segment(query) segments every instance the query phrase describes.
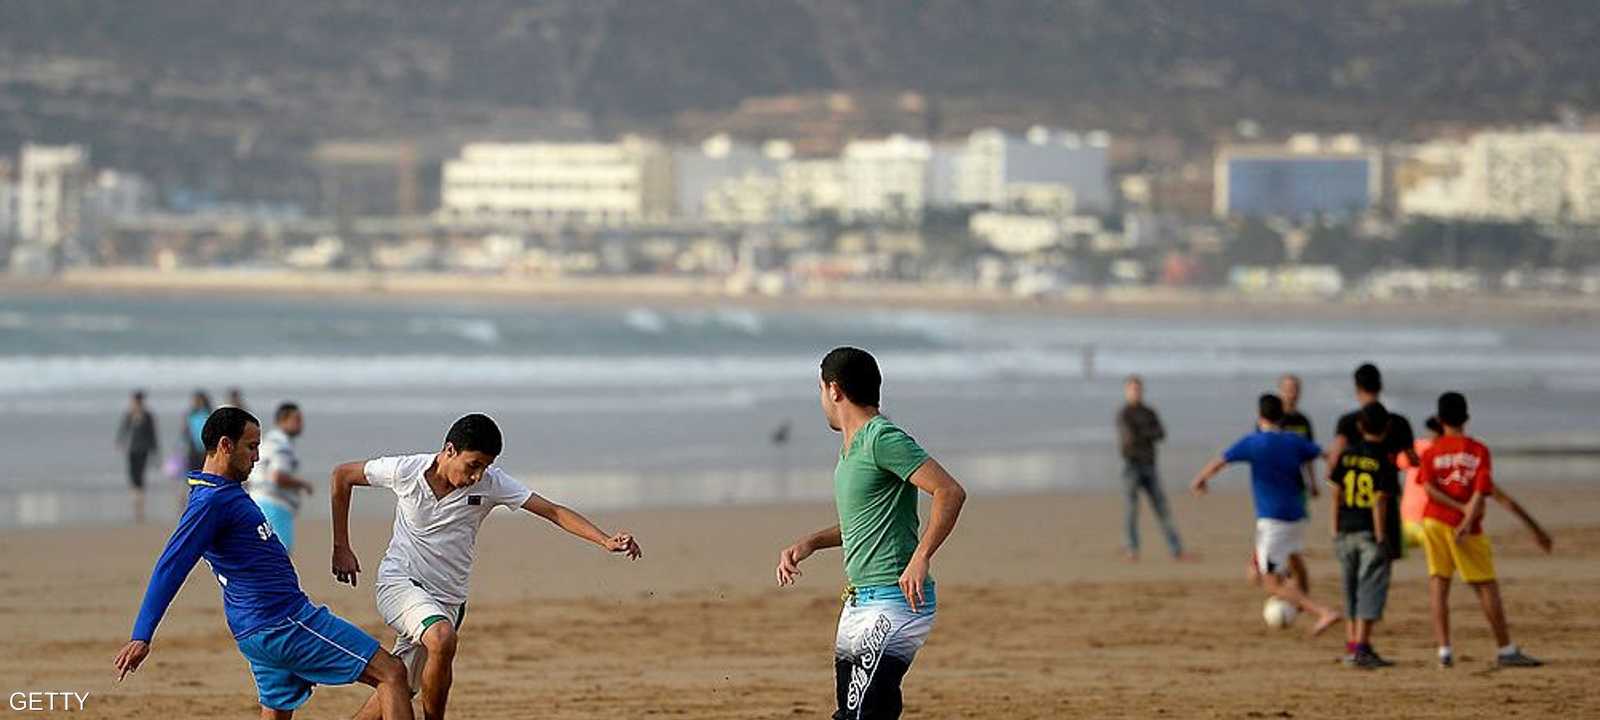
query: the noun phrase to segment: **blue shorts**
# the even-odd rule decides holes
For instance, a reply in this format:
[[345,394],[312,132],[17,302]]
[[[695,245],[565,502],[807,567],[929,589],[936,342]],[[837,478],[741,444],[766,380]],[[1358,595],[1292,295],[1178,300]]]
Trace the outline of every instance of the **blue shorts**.
[[260,705],[277,710],[294,710],[309,700],[314,685],[341,685],[353,683],[361,676],[370,660],[380,649],[379,642],[354,625],[331,613],[327,608],[308,604],[295,614],[279,623],[260,629],[237,641],[240,651],[249,662],[257,686]]
[[294,542],[294,511],[273,500],[264,498],[254,498],[256,503],[271,526],[275,534],[286,549],[292,553]]

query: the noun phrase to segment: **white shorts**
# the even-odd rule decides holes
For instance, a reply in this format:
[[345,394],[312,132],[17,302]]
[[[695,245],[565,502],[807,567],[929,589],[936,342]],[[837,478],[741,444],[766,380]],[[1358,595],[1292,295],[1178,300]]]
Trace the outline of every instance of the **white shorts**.
[[1288,521],[1266,518],[1258,518],[1256,522],[1255,547],[1255,559],[1258,568],[1262,573],[1283,576],[1289,572],[1289,558],[1291,554],[1303,553],[1305,546],[1305,532],[1307,520]]
[[[914,613],[899,588],[893,585],[859,588],[848,593],[840,617],[836,636],[835,661],[838,696],[838,713],[834,717],[857,717],[862,715],[863,705],[882,703],[881,696],[890,695],[898,704],[900,680],[927,639],[933,626],[937,607],[936,590],[931,582],[925,587],[923,604]],[[865,717],[874,717],[879,710],[875,706]],[[887,672],[879,673],[885,667],[892,668]]]
[[396,633],[396,641],[392,653],[407,665],[411,689],[414,694],[420,690],[420,675],[427,658],[427,648],[421,644],[421,637],[425,629],[424,622],[433,617],[442,616],[458,629],[465,614],[465,603],[454,605],[444,603],[434,598],[421,587],[409,582],[380,584],[376,592],[377,607],[384,620]]

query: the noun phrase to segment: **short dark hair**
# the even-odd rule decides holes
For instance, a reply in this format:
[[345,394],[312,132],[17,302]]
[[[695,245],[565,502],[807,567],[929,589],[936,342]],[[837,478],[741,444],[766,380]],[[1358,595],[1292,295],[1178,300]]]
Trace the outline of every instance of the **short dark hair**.
[[215,450],[221,438],[227,437],[231,442],[238,442],[247,426],[254,424],[259,428],[260,424],[256,417],[244,409],[232,406],[226,406],[217,409],[210,414],[202,428],[202,440],[204,448],[208,453]]
[[1381,373],[1375,365],[1370,363],[1364,363],[1354,371],[1354,383],[1357,388],[1371,394],[1381,393],[1383,386]]
[[1358,417],[1358,425],[1363,433],[1375,435],[1385,435],[1389,429],[1390,415],[1386,408],[1379,402],[1375,401],[1366,404],[1360,409]]
[[1468,405],[1467,400],[1463,394],[1453,391],[1440,394],[1437,404],[1437,417],[1442,425],[1450,427],[1461,427],[1469,420]]
[[1443,427],[1437,416],[1429,416],[1425,422],[1425,426],[1428,430],[1437,434],[1443,434]]
[[1283,401],[1278,395],[1271,393],[1265,393],[1258,398],[1258,412],[1260,418],[1274,424],[1281,423],[1285,415]]
[[146,397],[146,392],[142,389],[137,389],[132,392],[132,399],[140,402],[144,401]]
[[485,414],[473,413],[460,418],[452,424],[444,440],[458,452],[476,451],[492,457],[497,457],[503,449],[503,440],[501,432],[494,420]]
[[867,407],[875,407],[880,404],[881,374],[873,356],[864,350],[852,347],[838,347],[828,353],[821,362],[821,378],[824,382],[837,383],[844,395],[854,404]]
[[276,409],[274,416],[275,422],[281,422],[300,410],[299,406],[293,402],[286,401],[280,404]]

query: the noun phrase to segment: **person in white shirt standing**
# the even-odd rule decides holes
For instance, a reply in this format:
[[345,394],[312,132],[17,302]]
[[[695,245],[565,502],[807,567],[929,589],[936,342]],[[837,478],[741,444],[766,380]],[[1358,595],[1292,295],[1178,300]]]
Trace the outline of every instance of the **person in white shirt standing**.
[[[391,540],[378,570],[376,593],[378,611],[398,635],[393,653],[407,664],[413,691],[419,689],[425,718],[444,719],[458,641],[457,632],[464,616],[477,533],[483,521],[495,507],[522,508],[605,550],[637,559],[642,553],[630,533],[607,534],[580,514],[540,496],[493,464],[504,446],[498,425],[485,414],[469,414],[457,420],[448,431],[441,452],[385,457],[341,464],[332,473],[333,548],[332,570],[337,580],[355,586],[360,567],[349,541],[348,519],[352,488],[359,485],[389,488],[398,496]],[[356,715],[359,720],[380,718],[376,696]]]
[[245,486],[251,497],[260,508],[285,548],[292,553],[295,538],[294,521],[299,511],[303,495],[312,494],[313,486],[299,477],[299,464],[294,442],[304,429],[303,413],[294,402],[284,402],[278,406],[274,416],[274,428],[262,435],[259,451],[260,459],[254,467]]

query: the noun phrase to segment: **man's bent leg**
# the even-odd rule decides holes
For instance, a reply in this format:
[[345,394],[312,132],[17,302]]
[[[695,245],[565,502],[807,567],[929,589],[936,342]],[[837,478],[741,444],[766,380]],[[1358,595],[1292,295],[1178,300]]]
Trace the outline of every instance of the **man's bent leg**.
[[1269,572],[1262,575],[1263,585],[1269,594],[1290,602],[1300,609],[1316,614],[1319,618],[1309,634],[1318,635],[1339,621],[1340,613],[1317,603],[1307,595],[1300,591],[1296,584],[1274,573]]
[[367,664],[359,680],[364,683],[377,689],[375,694],[383,720],[413,720],[414,716],[412,710],[406,668],[400,660],[381,648]]
[[1309,575],[1302,556],[1298,554],[1294,554],[1289,557],[1289,562],[1294,582],[1302,594],[1309,595],[1310,591],[1309,586]]
[[382,713],[379,696],[376,692],[369,696],[366,702],[353,717],[353,720],[382,720]]
[[425,720],[443,720],[447,701],[453,678],[453,662],[458,644],[458,637],[454,627],[447,619],[441,618],[428,626],[422,637],[422,645],[428,650],[420,684],[420,693]]

